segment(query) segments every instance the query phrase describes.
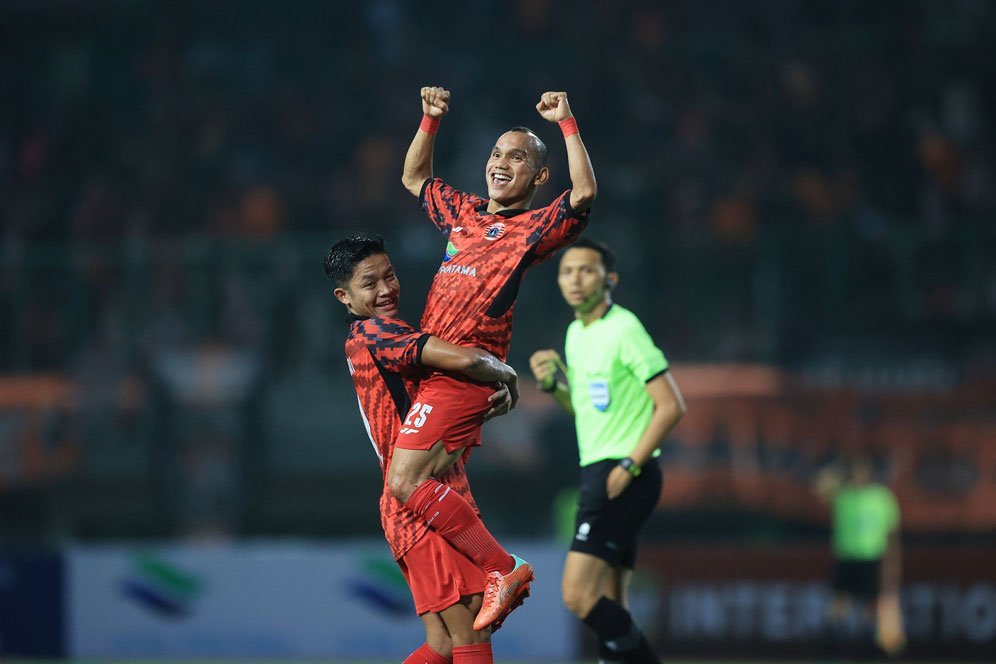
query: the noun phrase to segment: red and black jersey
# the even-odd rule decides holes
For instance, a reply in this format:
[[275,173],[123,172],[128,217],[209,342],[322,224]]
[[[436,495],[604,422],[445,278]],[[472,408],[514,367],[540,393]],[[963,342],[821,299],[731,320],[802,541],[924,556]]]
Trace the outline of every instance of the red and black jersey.
[[[430,335],[416,330],[403,321],[391,318],[364,318],[351,316],[345,346],[348,367],[354,383],[362,419],[382,468],[385,479],[393,454],[395,440],[411,405],[411,396],[417,391],[417,382],[422,375],[421,352]],[[380,501],[381,522],[389,545],[395,558],[399,559],[428,531],[424,520],[407,508],[391,494],[385,482]],[[462,458],[443,476],[436,479],[459,492],[475,508]]]
[[429,293],[421,322],[422,330],[452,343],[482,348],[503,360],[507,358],[511,334],[513,307],[523,275],[528,268],[544,261],[577,238],[587,224],[588,211],[577,213],[570,205],[570,189],[545,207],[533,210],[507,210],[494,214],[487,212],[488,199],[458,191],[437,178],[430,178],[423,186],[419,202],[429,218],[447,239],[444,256]]

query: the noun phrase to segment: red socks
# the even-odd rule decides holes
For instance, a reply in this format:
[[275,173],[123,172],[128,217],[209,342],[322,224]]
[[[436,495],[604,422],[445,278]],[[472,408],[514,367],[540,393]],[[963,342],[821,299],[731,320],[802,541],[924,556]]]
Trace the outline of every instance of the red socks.
[[413,652],[404,660],[403,664],[451,664],[451,660],[434,651],[427,643],[423,643],[418,649]]
[[433,650],[428,644],[424,643],[404,660],[402,664],[493,664],[493,656],[491,644],[485,643],[460,646],[454,646],[452,660],[442,656]]
[[453,664],[492,664],[494,660],[492,650],[491,643],[483,643],[453,647]]
[[406,502],[406,506],[425,520],[429,526],[443,537],[457,550],[465,555],[486,572],[497,571],[503,575],[509,573],[514,565],[514,561],[489,532],[478,515],[462,496],[434,479],[430,478],[418,486]]

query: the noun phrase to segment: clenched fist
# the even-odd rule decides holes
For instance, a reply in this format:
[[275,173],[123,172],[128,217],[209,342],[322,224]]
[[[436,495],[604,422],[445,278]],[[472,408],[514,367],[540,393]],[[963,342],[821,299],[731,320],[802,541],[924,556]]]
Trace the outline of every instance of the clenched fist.
[[542,389],[550,390],[556,384],[556,374],[558,369],[562,371],[566,374],[566,368],[558,353],[554,350],[549,349],[537,351],[530,357],[530,368],[537,382]]
[[567,93],[562,91],[557,92],[553,91],[549,91],[543,93],[539,102],[536,107],[541,116],[546,120],[550,122],[559,122],[573,116],[568,102]]
[[421,96],[423,113],[433,118],[440,118],[448,112],[450,96],[450,92],[442,87],[423,87],[421,90]]

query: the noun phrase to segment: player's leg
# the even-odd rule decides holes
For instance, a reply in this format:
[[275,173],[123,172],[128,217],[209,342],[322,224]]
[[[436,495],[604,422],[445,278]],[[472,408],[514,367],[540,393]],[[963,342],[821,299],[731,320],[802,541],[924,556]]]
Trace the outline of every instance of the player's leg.
[[[604,596],[629,610],[628,599],[628,590],[632,575],[632,570],[618,565],[611,568],[604,580],[602,591]],[[603,664],[620,661],[618,654],[611,650],[606,643],[599,641],[598,646],[599,662]]]
[[463,452],[462,448],[448,452],[442,440],[438,440],[427,449],[414,449],[395,447],[386,480],[393,496],[403,503],[407,502],[416,489],[428,479],[444,475],[453,465]]
[[479,445],[483,415],[491,405],[488,399],[493,391],[490,387],[456,381],[431,379],[423,383],[397,440],[388,476],[388,483],[392,493],[456,549],[470,559],[489,575],[481,612],[477,616],[475,627],[482,630],[509,610],[527,589],[533,577],[532,567],[523,560],[508,553],[489,532],[477,511],[458,493],[431,476],[433,472],[441,473],[469,448]]
[[603,587],[612,567],[604,560],[591,554],[569,551],[566,557],[562,581],[562,598],[567,609],[583,620],[603,596]]
[[434,553],[430,533],[415,542],[412,547],[396,562],[411,591],[416,612],[423,622],[426,634],[426,642],[412,653],[404,660],[404,664],[447,664],[451,663],[452,641],[444,622],[438,614],[430,610],[433,599],[431,592],[432,580],[426,578],[424,574],[414,574],[412,570],[417,571],[424,567],[426,560],[431,560]]
[[605,577],[603,585],[603,594],[609,598],[623,606],[628,608],[628,589],[633,574],[632,570],[620,565],[612,566],[609,574]]
[[906,646],[905,630],[902,621],[901,607],[898,593],[885,593],[879,597],[875,604],[876,643],[888,656],[895,656],[902,652]]
[[843,593],[836,593],[834,596],[830,606],[830,613],[831,621],[835,624],[843,623],[846,615],[851,605],[851,602],[848,595]]
[[860,562],[861,578],[860,587],[856,589],[856,598],[862,610],[864,623],[869,631],[873,641],[882,652],[891,656],[898,654],[905,646],[905,637],[902,625],[898,593],[884,594],[882,580],[883,560],[878,558]]
[[429,531],[406,557],[409,565],[418,572],[412,579],[411,583],[417,606],[430,608],[441,620],[452,643],[452,659],[457,664],[491,664],[490,629],[476,629],[473,624],[483,605],[483,591],[486,586],[486,576],[475,564],[456,550],[437,534]]
[[839,656],[849,651],[849,637],[847,625],[847,618],[851,611],[852,603],[847,593],[836,589],[827,608],[827,618],[825,628],[825,634],[834,655]]
[[[607,499],[605,487],[606,478],[617,463],[613,459],[583,467],[576,533],[566,560],[562,588],[565,606],[595,632],[611,661],[656,664],[659,660],[625,606],[627,576],[616,573],[619,568],[632,569],[636,556],[636,535],[657,504],[662,482],[659,467],[648,463],[642,475],[633,481],[623,494],[612,500]],[[606,595],[607,587],[616,597]]]
[[843,644],[850,642],[856,634],[863,639],[873,633],[871,620],[873,616],[869,609],[870,601],[876,591],[875,582],[870,575],[868,566],[861,562],[849,559],[836,559],[834,567],[832,585],[834,594],[830,607],[829,625],[831,637]]
[[827,632],[831,640],[838,643],[844,638],[846,617],[849,612],[851,604],[850,597],[850,589],[853,585],[852,576],[847,562],[840,559],[835,559],[832,572],[831,585],[833,595],[828,608]]
[[441,440],[426,451],[396,447],[388,472],[388,483],[393,495],[415,513],[423,518],[429,526],[459,551],[471,559],[486,572],[494,571],[504,575],[510,573],[517,563],[489,532],[476,510],[457,492],[452,490],[434,477],[445,473],[462,452],[462,448],[449,453]]
[[459,602],[441,611],[440,615],[445,623],[451,635],[453,643],[453,664],[491,664],[493,660],[489,629],[478,630],[474,629],[473,623],[481,608],[484,594],[478,593],[473,595],[461,597]]
[[600,644],[600,660],[616,662],[656,664],[660,661],[654,653],[645,637],[624,605],[604,594],[604,589],[613,569],[606,561],[590,554],[570,551],[565,562],[562,590],[565,606],[595,632]]
[[428,612],[439,613],[456,605],[462,605],[467,620],[454,622],[455,641],[457,645],[472,645],[481,642],[480,635],[473,636],[472,631],[483,631],[493,623],[501,624],[512,610],[521,604],[528,593],[528,581],[519,592],[513,593],[503,604],[496,615],[479,624],[483,609],[483,594],[489,591],[494,581],[471,560],[460,552],[435,531],[430,530],[405,554],[399,564],[412,592],[418,615]]
[[426,633],[426,642],[412,653],[404,660],[403,664],[449,664],[453,661],[452,656],[453,643],[447,628],[441,616],[437,613],[427,612],[420,616],[424,624]]
[[[476,616],[474,628],[480,630],[503,618],[528,595],[530,583],[534,577],[532,566],[517,556],[508,553],[489,532],[475,509],[459,493],[429,476],[411,493],[405,505],[423,518],[432,530],[446,540],[454,548],[487,573],[488,579],[482,609]],[[395,464],[398,453],[409,451],[397,448],[391,466]]]
[[439,612],[441,618],[450,634],[454,647],[490,642],[490,629],[476,630],[473,627],[474,618],[480,610],[483,600],[483,593],[477,593],[461,597],[459,601]]

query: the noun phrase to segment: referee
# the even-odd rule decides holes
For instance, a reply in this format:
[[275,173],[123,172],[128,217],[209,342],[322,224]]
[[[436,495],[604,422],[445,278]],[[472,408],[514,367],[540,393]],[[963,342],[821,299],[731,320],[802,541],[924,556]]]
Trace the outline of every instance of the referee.
[[[612,302],[611,293],[618,281],[614,252],[604,243],[582,238],[564,252],[559,266],[558,285],[577,319],[568,326],[565,345],[566,367],[556,350],[537,350],[530,359],[530,367],[541,389],[551,394],[558,404],[575,417],[581,469],[581,485],[575,533],[565,562],[562,590],[565,606],[597,634],[602,662],[653,663],[660,662],[627,609],[627,589],[635,562],[637,533],[658,504],[663,478],[656,460],[661,442],[686,411],[679,389],[668,372],[668,361],[633,313]],[[567,383],[557,380],[558,369],[566,376]]]
[[899,608],[901,565],[900,509],[894,494],[883,484],[876,481],[873,461],[865,454],[849,454],[841,461],[825,468],[816,475],[814,487],[818,495],[831,505],[834,561],[832,584],[834,599],[830,608],[831,628],[841,630],[849,611],[856,606],[873,629],[875,641],[888,655],[895,655],[905,647],[905,636]]

